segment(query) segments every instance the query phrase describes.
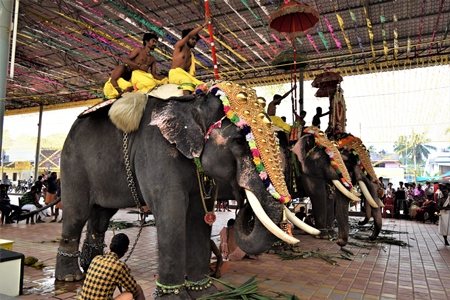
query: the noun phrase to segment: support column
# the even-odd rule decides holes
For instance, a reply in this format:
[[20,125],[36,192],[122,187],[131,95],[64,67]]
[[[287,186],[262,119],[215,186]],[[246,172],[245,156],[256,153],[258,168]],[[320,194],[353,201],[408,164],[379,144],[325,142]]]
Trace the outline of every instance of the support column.
[[35,159],[35,163],[34,180],[36,181],[39,175],[38,170],[39,166],[40,152],[41,135],[42,121],[43,109],[43,105],[44,104],[40,103],[39,117],[38,130],[38,134],[36,148]]
[[[13,0],[2,0],[2,7],[0,10],[0,133],[0,153],[3,153],[3,129],[4,119],[6,91],[6,84],[8,68],[9,60],[10,37],[11,35],[11,19],[13,12]],[[3,164],[4,155],[2,155],[1,159]]]

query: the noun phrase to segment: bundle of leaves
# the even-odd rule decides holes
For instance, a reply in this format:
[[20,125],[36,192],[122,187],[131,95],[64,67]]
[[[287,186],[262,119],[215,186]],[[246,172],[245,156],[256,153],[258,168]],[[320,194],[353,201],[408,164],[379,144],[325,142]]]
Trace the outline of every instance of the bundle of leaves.
[[267,296],[259,293],[259,289],[258,285],[265,280],[255,281],[256,275],[238,287],[234,286],[230,284],[215,278],[211,278],[224,286],[226,290],[213,294],[201,297],[199,300],[233,300],[237,299],[250,300],[271,300],[278,299],[299,300],[299,298],[294,295],[279,292],[269,291],[277,295],[275,297]]

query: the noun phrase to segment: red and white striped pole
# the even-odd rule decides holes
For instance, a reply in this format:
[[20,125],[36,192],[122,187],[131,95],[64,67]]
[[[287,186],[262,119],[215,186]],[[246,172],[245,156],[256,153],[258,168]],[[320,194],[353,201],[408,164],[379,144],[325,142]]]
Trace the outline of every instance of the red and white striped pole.
[[[214,71],[215,79],[218,80],[219,78],[218,66],[217,64],[216,51],[214,43],[214,39],[213,35],[212,24],[211,19],[208,24],[208,28],[210,37],[210,41],[212,57],[214,66]],[[209,17],[210,17],[210,12],[208,0],[204,0],[205,6],[206,16]]]

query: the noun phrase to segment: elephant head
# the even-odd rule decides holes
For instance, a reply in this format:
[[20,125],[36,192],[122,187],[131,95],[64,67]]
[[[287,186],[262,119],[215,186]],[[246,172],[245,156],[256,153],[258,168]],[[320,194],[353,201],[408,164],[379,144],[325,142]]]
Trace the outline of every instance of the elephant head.
[[358,184],[364,196],[365,202],[365,208],[366,218],[363,224],[367,222],[372,216],[374,219],[374,230],[370,238],[373,240],[377,238],[381,230],[382,222],[381,208],[383,205],[378,193],[379,187],[379,182],[371,163],[369,154],[367,150],[360,139],[350,134],[341,134],[336,135],[335,138],[352,180],[352,184]]
[[316,228],[321,231],[320,238],[329,238],[335,236],[334,227],[334,219],[337,218],[339,231],[339,238],[337,243],[342,246],[346,245],[348,238],[348,212],[349,200],[358,201],[359,199],[353,189],[350,177],[344,163],[336,146],[327,139],[323,133],[314,128],[307,128],[308,134],[304,135],[293,148],[293,152],[297,155],[301,166],[301,176],[297,186],[303,189],[304,194],[310,197],[312,204]]

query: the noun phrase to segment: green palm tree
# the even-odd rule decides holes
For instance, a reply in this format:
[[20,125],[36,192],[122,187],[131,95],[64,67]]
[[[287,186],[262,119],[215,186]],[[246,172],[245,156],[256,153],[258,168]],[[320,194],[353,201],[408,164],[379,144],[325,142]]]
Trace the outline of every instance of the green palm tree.
[[[398,140],[394,143],[394,151],[399,154],[399,158],[401,162],[405,165],[407,164],[408,154],[409,145],[408,138],[407,136],[399,136]],[[403,158],[403,163],[402,161]]]
[[430,139],[424,137],[425,133],[419,134],[414,134],[414,132],[411,138],[411,139],[413,147],[413,160],[414,158],[419,162],[424,163],[428,157],[430,153],[430,149],[436,151],[437,149],[436,147],[426,144],[426,143],[430,142]]

